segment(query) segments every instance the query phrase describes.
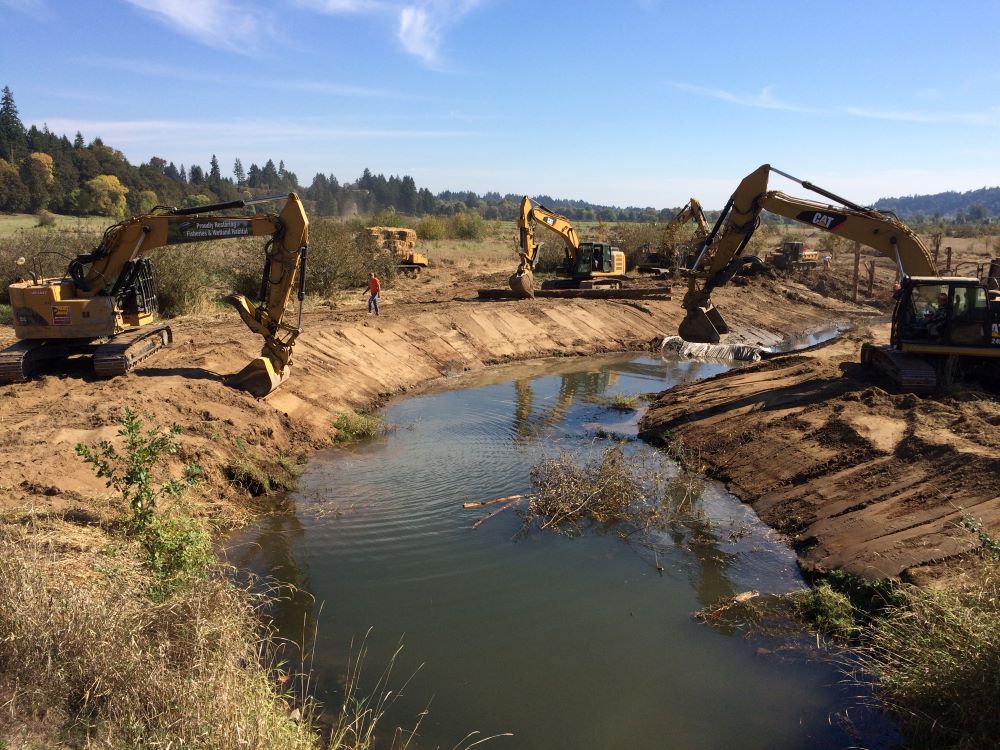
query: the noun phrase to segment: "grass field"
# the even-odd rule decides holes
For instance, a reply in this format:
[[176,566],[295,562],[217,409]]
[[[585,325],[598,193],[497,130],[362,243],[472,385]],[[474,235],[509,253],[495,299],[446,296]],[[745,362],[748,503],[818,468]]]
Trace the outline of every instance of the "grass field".
[[74,216],[53,215],[56,223],[54,227],[38,227],[38,216],[31,214],[0,214],[0,239],[7,237],[19,230],[26,229],[34,229],[40,232],[59,230],[68,230],[81,228],[91,231],[100,230],[112,224],[114,220],[107,217],[95,216],[80,217]]

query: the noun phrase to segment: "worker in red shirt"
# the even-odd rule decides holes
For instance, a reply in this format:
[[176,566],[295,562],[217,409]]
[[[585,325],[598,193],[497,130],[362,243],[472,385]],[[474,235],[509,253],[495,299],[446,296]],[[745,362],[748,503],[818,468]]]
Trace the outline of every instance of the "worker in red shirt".
[[368,312],[370,315],[373,310],[376,315],[380,315],[379,304],[379,297],[381,289],[380,281],[373,271],[369,277],[367,292],[370,296],[368,303]]

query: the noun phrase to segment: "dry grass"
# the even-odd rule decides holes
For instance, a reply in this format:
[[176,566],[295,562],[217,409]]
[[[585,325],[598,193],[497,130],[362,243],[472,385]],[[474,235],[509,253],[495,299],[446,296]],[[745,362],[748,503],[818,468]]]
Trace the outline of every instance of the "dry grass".
[[143,747],[287,748],[318,747],[308,720],[292,720],[293,696],[279,694],[280,676],[275,667],[276,643],[266,631],[262,636],[255,609],[263,601],[235,588],[220,572],[194,583],[182,593],[156,605],[144,596],[144,575],[129,563],[125,549],[109,550],[108,562],[83,581],[65,576],[57,558],[28,540],[0,542],[0,673],[5,699],[0,735],[15,748],[26,735],[44,734],[43,746],[126,748]]
[[939,591],[905,586],[905,600],[872,621],[860,652],[862,681],[874,681],[876,699],[899,716],[913,748],[993,748],[1000,733],[1000,563],[985,559],[976,576],[962,588]]

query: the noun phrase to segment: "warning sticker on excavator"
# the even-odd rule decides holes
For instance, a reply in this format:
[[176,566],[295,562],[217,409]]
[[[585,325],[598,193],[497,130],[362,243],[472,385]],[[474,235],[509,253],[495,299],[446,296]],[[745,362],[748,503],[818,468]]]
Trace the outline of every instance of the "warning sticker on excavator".
[[69,305],[52,305],[52,317],[54,325],[67,325],[71,324],[71,315]]
[[252,225],[250,220],[238,219],[195,219],[190,221],[172,222],[168,225],[167,244],[176,244],[209,240],[252,236]]

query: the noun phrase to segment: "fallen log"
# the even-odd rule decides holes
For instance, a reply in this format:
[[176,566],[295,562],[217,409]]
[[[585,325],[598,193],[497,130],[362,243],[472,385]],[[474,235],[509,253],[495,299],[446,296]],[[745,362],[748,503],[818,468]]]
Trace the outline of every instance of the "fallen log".
[[481,518],[472,525],[473,530],[479,528],[483,523],[487,521],[520,502],[522,498],[518,496],[518,499],[511,500],[485,516]]
[[516,494],[509,496],[496,498],[485,500],[469,502],[463,503],[463,508],[465,509],[485,506],[502,502],[521,499],[524,495]]

